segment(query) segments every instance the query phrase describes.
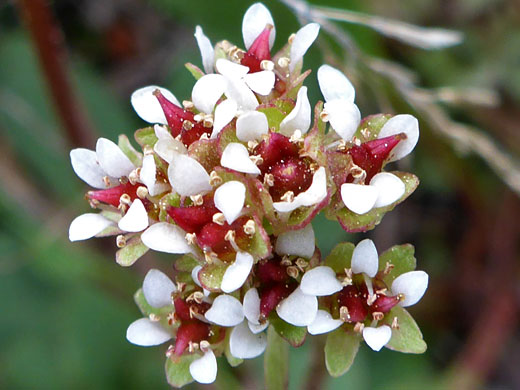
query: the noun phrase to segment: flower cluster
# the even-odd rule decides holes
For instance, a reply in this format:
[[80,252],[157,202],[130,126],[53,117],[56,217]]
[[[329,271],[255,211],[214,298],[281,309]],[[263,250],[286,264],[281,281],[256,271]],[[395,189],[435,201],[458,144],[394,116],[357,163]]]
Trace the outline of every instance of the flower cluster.
[[352,84],[339,70],[325,64],[318,69],[317,77],[325,102],[317,102],[313,113],[304,82],[311,71],[302,72],[303,56],[318,36],[320,26],[311,22],[290,37],[278,54],[270,54],[275,40],[275,25],[267,8],[258,2],[246,11],[242,27],[245,50],[225,41],[212,45],[199,26],[194,34],[201,52],[204,71],[191,64],[186,65],[196,80],[190,100],[179,101],[169,90],[153,85],[135,91],[130,100],[137,114],[152,126],[135,131],[135,139],[142,149],[139,153],[123,135],[118,144],[100,137],[95,150],[75,149],[70,153],[73,169],[81,179],[96,189],[86,193],[91,206],[101,212],[84,214],[73,220],[69,232],[70,241],[116,235],[118,264],[129,266],[150,249],[180,255],[174,262],[174,279],[156,269],[149,270],[135,299],[144,316],[128,326],[127,340],[141,346],[157,345],[173,340],[167,350],[166,373],[171,385],[179,387],[193,380],[202,383],[214,382],[217,372],[217,356],[225,355],[232,365],[263,354],[267,343],[266,330],[270,325],[293,346],[300,346],[307,335],[330,333],[326,349],[327,366],[332,375],[339,375],[349,367],[337,367],[334,355],[351,352],[339,349],[342,344],[357,345],[362,339],[375,351],[385,346],[407,352],[422,352],[425,346],[417,326],[403,307],[415,304],[427,290],[428,274],[416,270],[412,246],[395,246],[379,256],[372,241],[366,239],[355,245],[341,243],[323,260],[315,242],[311,220],[322,210],[349,232],[361,232],[374,228],[384,215],[413,192],[419,181],[410,173],[383,171],[386,164],[409,155],[418,141],[418,122],[412,115],[374,115],[361,119]]

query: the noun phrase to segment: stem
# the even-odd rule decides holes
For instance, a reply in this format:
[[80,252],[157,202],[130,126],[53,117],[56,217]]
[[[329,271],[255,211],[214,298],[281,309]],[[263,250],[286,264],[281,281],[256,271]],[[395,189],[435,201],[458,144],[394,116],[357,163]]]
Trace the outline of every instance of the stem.
[[75,146],[92,144],[94,140],[93,133],[85,114],[72,88],[66,67],[66,59],[63,35],[48,5],[45,0],[20,0],[19,5],[21,16],[24,21],[29,32],[43,72],[56,111],[70,143]]
[[287,342],[277,334],[274,328],[270,326],[267,333],[267,347],[264,356],[264,364],[265,388],[269,390],[282,390],[288,388],[289,360],[289,351]]

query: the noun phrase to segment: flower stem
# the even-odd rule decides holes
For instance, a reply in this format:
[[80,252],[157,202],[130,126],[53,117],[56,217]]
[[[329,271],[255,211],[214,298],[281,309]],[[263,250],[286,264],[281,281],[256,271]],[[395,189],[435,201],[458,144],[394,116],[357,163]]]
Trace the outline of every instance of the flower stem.
[[268,329],[267,336],[268,344],[265,352],[264,359],[265,388],[268,390],[282,390],[288,388],[289,360],[289,355],[288,344],[276,332],[274,328],[271,325]]

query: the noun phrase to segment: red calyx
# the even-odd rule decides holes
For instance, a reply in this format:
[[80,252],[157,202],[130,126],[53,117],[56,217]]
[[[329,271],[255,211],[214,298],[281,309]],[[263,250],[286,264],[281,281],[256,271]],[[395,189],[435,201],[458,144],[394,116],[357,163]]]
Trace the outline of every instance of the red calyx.
[[[352,156],[353,162],[360,167],[365,170],[367,175],[365,181],[368,183],[374,175],[380,172],[384,163],[388,158],[391,152],[405,136],[404,133],[366,142],[359,146],[354,145],[345,152]],[[348,177],[347,182],[352,181],[352,177]]]
[[263,174],[268,173],[269,168],[279,161],[285,158],[286,159],[291,157],[298,158],[299,154],[298,146],[291,142],[289,138],[279,133],[275,133],[271,132],[268,139],[261,142],[254,150],[254,154],[262,156],[263,162],[259,167]]
[[281,265],[279,256],[269,260],[264,261],[260,261],[257,265],[256,270],[256,275],[262,283],[277,282],[283,282],[287,280],[288,276],[286,271],[287,267],[282,265]]
[[270,193],[274,201],[279,201],[282,196],[288,191],[292,191],[295,195],[308,189],[311,185],[313,176],[305,160],[294,158],[289,158],[277,162],[276,164],[271,167],[270,171],[273,175],[274,179],[274,184],[270,189]]
[[182,142],[187,146],[200,139],[201,136],[205,133],[209,135],[211,134],[211,128],[205,128],[201,122],[197,123],[194,118],[195,115],[192,112],[185,110],[171,102],[158,90],[153,93],[158,100],[164,113],[173,136],[177,137],[180,133]]
[[271,25],[267,25],[266,27],[255,40],[247,52],[241,60],[241,64],[248,67],[250,73],[258,72],[262,70],[260,65],[263,60],[270,60],[271,58],[270,54],[269,39],[271,31],[274,27]]
[[374,303],[372,304],[371,309],[373,312],[377,312],[386,313],[388,312],[395,306],[399,303],[399,299],[395,296],[386,296],[382,294],[376,294],[377,297]]
[[107,189],[103,190],[89,191],[87,194],[87,198],[93,200],[100,201],[98,202],[109,204],[115,207],[119,207],[121,196],[125,194],[129,195],[132,201],[137,198],[136,190],[140,185],[128,183]]
[[219,211],[212,202],[205,200],[204,204],[200,206],[176,207],[171,206],[167,210],[168,215],[174,220],[176,224],[189,233],[197,233],[207,224],[212,222],[213,215]]
[[338,303],[342,306],[347,307],[349,315],[348,320],[350,322],[360,322],[364,321],[368,313],[366,306],[366,302],[367,296],[362,292],[354,285],[349,285],[342,289],[338,294]]
[[261,317],[267,318],[273,309],[284,299],[296,288],[296,285],[290,285],[284,282],[285,283],[276,283],[270,284],[264,287],[260,293],[260,309]]
[[177,356],[181,356],[188,347],[190,342],[194,343],[198,343],[203,340],[208,339],[210,328],[208,324],[195,320],[190,321],[182,322],[177,331],[176,339],[175,343],[174,352]]
[[244,224],[248,221],[248,217],[241,217],[235,221],[230,225],[224,222],[223,226],[213,222],[205,224],[197,235],[197,242],[201,248],[215,252],[221,260],[226,261],[234,259],[235,252],[230,242],[224,239],[229,230],[233,230],[235,233],[235,242],[240,247],[245,247],[248,237],[245,233],[243,228]]

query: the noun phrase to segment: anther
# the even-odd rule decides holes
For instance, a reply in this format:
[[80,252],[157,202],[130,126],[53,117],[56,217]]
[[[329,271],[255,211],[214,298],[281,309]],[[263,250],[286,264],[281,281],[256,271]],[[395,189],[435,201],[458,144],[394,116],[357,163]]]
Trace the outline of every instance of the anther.
[[292,262],[288,256],[284,256],[281,261],[280,264],[283,266],[291,266],[292,264]]
[[363,330],[365,326],[364,323],[359,322],[358,321],[355,325],[353,330],[358,333],[362,333]]
[[393,269],[395,266],[395,265],[389,262],[386,262],[385,267],[383,273],[384,275],[388,275]]
[[231,242],[235,242],[236,235],[234,230],[228,230],[226,234],[225,235],[224,239],[227,241]]
[[196,242],[196,234],[194,233],[186,233],[185,238],[188,243],[194,245]]
[[175,321],[176,321],[175,312],[170,312],[169,314],[168,312],[167,319],[168,325],[172,326]]
[[297,267],[298,267],[301,272],[304,272],[307,267],[308,267],[308,263],[305,259],[301,258],[298,258],[295,263]]
[[223,213],[215,213],[212,218],[212,221],[217,224],[221,226],[223,226],[225,222],[225,217]]
[[260,64],[260,68],[263,70],[272,71],[274,68],[274,64],[272,61],[268,60],[262,60]]
[[291,136],[289,140],[292,143],[298,143],[303,142],[303,139],[301,130],[297,129],[296,129]]
[[249,157],[256,165],[260,165],[262,164],[264,160],[263,159],[260,155],[253,155]]
[[287,191],[280,199],[282,200],[280,201],[291,202],[294,200],[294,192],[292,191]]
[[209,115],[205,117],[203,121],[203,125],[205,128],[209,128],[213,127],[213,118]]
[[244,224],[243,229],[246,235],[251,236],[253,236],[254,235],[256,230],[255,228],[255,224],[254,220],[250,219]]
[[200,350],[203,352],[208,352],[210,348],[210,343],[206,340],[202,340],[199,344]]
[[187,100],[183,100],[182,103],[183,106],[185,110],[192,110],[194,107],[194,103],[191,101]]
[[298,277],[299,273],[299,271],[297,267],[292,265],[287,267],[286,271],[289,276],[295,279]]
[[265,186],[270,187],[274,186],[274,175],[270,173],[264,175],[264,181],[263,179],[264,185]]
[[120,204],[126,205],[130,205],[131,203],[131,197],[127,194],[122,194],[119,200]]
[[329,120],[329,113],[324,110],[320,113],[320,115],[319,116],[321,121],[324,122],[328,122]]
[[394,317],[392,321],[391,328],[394,329],[398,330],[400,327],[398,319],[398,317]]
[[149,317],[150,321],[155,322],[156,322],[160,321],[160,317],[157,315],[153,313],[150,313],[148,317]]
[[222,183],[222,179],[215,171],[211,171],[210,176],[210,180],[209,182],[211,186],[218,186]]
[[201,114],[196,114],[193,119],[198,123],[202,121],[204,118],[205,117]]
[[165,354],[167,358],[170,358],[174,353],[174,345],[169,345],[167,349]]
[[247,144],[248,146],[249,151],[252,152],[258,145],[259,144],[258,141],[254,140],[249,140]]
[[193,122],[192,122],[188,120],[184,120],[182,123],[182,125],[183,129],[187,131],[191,130],[194,126]]
[[124,235],[118,235],[116,238],[116,244],[118,248],[122,248],[126,246],[126,239]]
[[283,68],[287,68],[289,66],[290,60],[288,57],[280,57],[277,62],[279,67]]
[[143,199],[147,197],[149,193],[147,188],[144,186],[139,186],[136,191],[137,196],[141,199]]
[[373,320],[377,321],[381,321],[384,317],[384,313],[380,312],[373,312],[372,315]]
[[200,194],[196,194],[198,195],[194,195],[190,196],[191,201],[192,201],[195,206],[201,206],[203,203],[203,196]]
[[343,322],[349,322],[351,317],[347,306],[341,306],[339,310],[340,318]]
[[[136,168],[129,173],[128,178],[131,184],[134,185],[136,184],[140,177],[140,170],[139,168]],[[139,169],[139,171],[137,170]]]

